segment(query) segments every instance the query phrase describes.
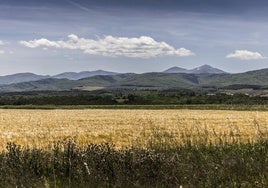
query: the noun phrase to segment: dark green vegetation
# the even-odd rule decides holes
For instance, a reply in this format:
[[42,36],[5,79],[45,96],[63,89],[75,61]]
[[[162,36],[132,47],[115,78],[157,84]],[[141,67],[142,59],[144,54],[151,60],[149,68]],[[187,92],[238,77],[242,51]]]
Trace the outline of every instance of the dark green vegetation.
[[[211,106],[226,105],[233,106],[242,105],[268,105],[268,97],[258,96],[250,96],[242,94],[236,94],[232,95],[221,93],[212,94],[205,92],[196,92],[188,90],[164,90],[160,91],[156,90],[146,90],[124,89],[116,89],[113,90],[83,91],[61,91],[31,92],[5,93],[0,95],[0,106],[39,106],[37,105],[45,106],[84,105],[82,106],[91,105],[107,105],[118,106],[118,108],[132,108],[131,105],[163,105],[159,108],[180,108],[186,105],[190,106],[199,105],[202,110],[201,105]],[[266,107],[262,106],[262,108],[266,109]]]
[[55,91],[78,90],[91,90],[97,88],[104,88],[108,90],[113,89],[123,89],[156,90],[179,89],[188,89],[194,91],[207,91],[216,92],[220,91],[227,92],[230,90],[235,91],[243,89],[248,89],[240,92],[247,93],[249,92],[253,94],[260,93],[268,93],[266,92],[268,85],[268,69],[261,69],[263,70],[252,71],[244,73],[234,74],[217,74],[205,73],[201,74],[183,73],[152,73],[136,74],[132,73],[111,75],[101,75],[75,80],[61,79],[51,78],[34,81],[20,83],[16,83],[8,85],[0,85],[0,92],[13,92],[36,91],[52,90]]
[[178,187],[181,185],[184,187],[268,187],[268,140],[255,143],[241,144],[235,142],[231,144],[221,143],[217,146],[201,144],[193,144],[189,142],[185,145],[178,145],[170,147],[167,145],[155,145],[148,149],[134,148],[119,150],[108,144],[96,145],[91,144],[84,148],[79,147],[73,142],[58,143],[49,151],[38,149],[32,149],[22,148],[11,143],[8,144],[7,151],[0,154],[0,183],[1,187],[127,187]]
[[68,109],[72,110],[73,109],[109,109],[113,110],[120,109],[131,109],[135,110],[142,109],[155,110],[176,109],[181,109],[202,110],[227,110],[248,111],[268,111],[268,105],[228,105],[207,104],[203,105],[10,105],[0,106],[0,109],[41,109],[45,110],[62,109],[68,110]]

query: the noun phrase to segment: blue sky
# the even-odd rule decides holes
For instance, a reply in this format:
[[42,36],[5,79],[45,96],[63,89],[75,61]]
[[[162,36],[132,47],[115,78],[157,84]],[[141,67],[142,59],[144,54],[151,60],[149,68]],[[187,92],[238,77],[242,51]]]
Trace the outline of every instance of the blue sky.
[[185,68],[191,68],[205,64],[211,65],[229,72],[241,72],[268,67],[268,7],[268,2],[264,0],[153,0],[87,0],[48,0],[44,1],[24,0],[0,0],[0,76],[20,72],[33,72],[39,74],[55,74],[68,71],[80,71],[101,69],[119,72],[141,72],[162,71],[173,66],[177,66]]

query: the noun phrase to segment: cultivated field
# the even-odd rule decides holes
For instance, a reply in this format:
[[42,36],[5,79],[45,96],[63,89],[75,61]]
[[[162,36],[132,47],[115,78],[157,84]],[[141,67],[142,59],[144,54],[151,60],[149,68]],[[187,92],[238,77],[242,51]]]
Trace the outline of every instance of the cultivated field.
[[4,109],[0,111],[0,149],[3,150],[6,146],[6,142],[14,142],[18,145],[42,148],[47,148],[57,141],[68,139],[72,139],[82,146],[91,143],[101,143],[106,142],[113,143],[117,148],[126,147],[131,145],[140,146],[146,146],[151,143],[163,143],[172,141],[183,143],[188,140],[210,143],[230,141],[252,142],[267,136],[268,130],[268,112],[240,111],[202,110],[92,110],[8,110]]

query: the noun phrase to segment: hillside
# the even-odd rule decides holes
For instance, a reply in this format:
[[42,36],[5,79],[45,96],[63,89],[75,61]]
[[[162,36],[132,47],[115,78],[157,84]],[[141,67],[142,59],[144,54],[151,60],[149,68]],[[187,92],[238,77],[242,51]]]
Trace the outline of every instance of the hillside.
[[14,92],[33,91],[41,91],[50,90],[59,91],[77,89],[82,89],[85,87],[100,87],[102,88],[111,86],[119,81],[128,75],[129,74],[124,74],[126,75],[103,76],[95,76],[78,80],[58,79],[54,78],[50,78],[36,81],[26,82],[0,86],[0,92]]
[[267,86],[268,84],[268,69],[260,69],[262,70],[248,71],[250,72],[235,74],[225,75],[214,80],[211,80],[210,84],[212,85],[225,86],[237,84],[259,85],[263,86]]
[[176,74],[156,73],[147,73],[143,74],[137,74],[130,76],[123,80],[118,83],[117,84],[117,85],[122,86],[134,87],[163,88],[189,88],[196,87],[198,84],[198,80],[197,76],[190,74],[180,73],[182,74]]

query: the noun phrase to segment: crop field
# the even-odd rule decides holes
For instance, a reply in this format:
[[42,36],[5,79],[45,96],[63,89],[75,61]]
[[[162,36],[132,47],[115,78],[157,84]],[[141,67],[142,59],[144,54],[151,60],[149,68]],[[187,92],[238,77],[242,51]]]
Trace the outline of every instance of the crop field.
[[262,111],[203,110],[176,110],[92,109],[63,109],[45,110],[1,109],[0,114],[0,187],[134,187],[268,187],[268,112]]
[[184,144],[187,140],[209,143],[226,142],[253,142],[265,137],[267,138],[268,130],[268,112],[248,111],[200,110],[102,110],[98,109],[82,110],[12,110],[2,109],[0,112],[0,149],[4,150],[8,141],[24,146],[47,149],[56,142],[64,140],[71,139],[82,146],[92,143],[102,143],[107,142],[115,145],[116,148],[125,148],[129,146],[139,146],[144,147],[153,142],[163,143],[172,141]]

